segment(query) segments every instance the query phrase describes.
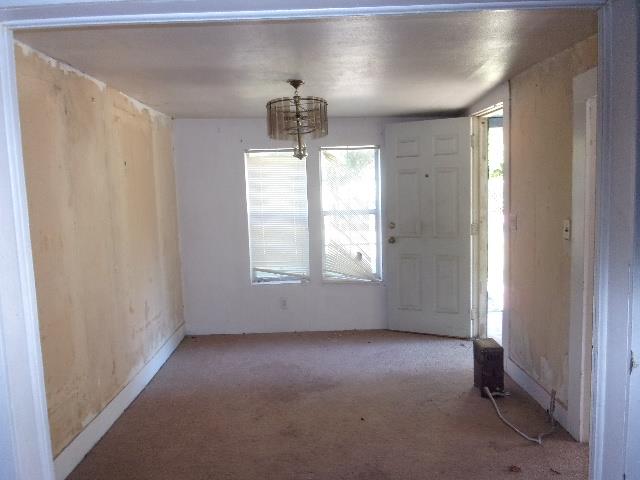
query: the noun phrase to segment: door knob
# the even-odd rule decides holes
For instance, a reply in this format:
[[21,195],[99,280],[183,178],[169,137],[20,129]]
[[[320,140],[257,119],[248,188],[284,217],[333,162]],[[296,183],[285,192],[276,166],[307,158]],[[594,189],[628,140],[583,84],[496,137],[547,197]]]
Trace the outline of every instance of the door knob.
[[388,239],[388,243],[392,244],[395,243],[396,243],[396,238],[394,236],[390,236]]

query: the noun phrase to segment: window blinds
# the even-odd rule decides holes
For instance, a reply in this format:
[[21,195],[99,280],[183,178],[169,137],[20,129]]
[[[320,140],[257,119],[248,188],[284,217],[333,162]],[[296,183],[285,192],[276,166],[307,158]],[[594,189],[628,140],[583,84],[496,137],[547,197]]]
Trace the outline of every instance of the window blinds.
[[368,281],[380,280],[379,239],[379,200],[378,147],[353,147],[351,148],[333,148],[321,150],[323,231],[323,277],[328,280],[345,280]]
[[309,244],[308,223],[306,161],[293,157],[291,150],[281,151],[248,151],[245,156],[251,275],[253,283],[274,282],[301,282],[309,279]]

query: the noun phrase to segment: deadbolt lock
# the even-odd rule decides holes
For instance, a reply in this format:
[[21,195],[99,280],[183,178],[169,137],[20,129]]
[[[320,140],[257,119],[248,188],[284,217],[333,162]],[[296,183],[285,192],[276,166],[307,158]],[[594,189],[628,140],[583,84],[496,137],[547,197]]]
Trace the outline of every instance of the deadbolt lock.
[[389,229],[395,229],[396,227],[396,226],[395,222],[390,222],[389,225]]
[[394,236],[390,236],[388,239],[388,243],[392,244],[395,243],[396,243],[396,238]]

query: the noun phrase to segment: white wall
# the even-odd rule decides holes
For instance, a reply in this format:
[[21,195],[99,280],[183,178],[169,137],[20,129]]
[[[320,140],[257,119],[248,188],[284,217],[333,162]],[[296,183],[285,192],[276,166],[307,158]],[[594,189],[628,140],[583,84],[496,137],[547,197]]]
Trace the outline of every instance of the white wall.
[[[267,138],[265,119],[192,119],[175,121],[175,153],[183,272],[186,331],[191,334],[364,329],[386,328],[386,290],[384,284],[326,284],[321,280],[321,218],[318,146],[369,145],[382,145],[385,120],[378,118],[329,119],[329,136],[308,143],[309,153],[307,160],[311,281],[303,285],[254,285],[250,284],[244,165],[244,150],[251,148],[284,148],[292,146],[287,142],[275,142]],[[281,298],[287,299],[287,309],[281,309]]]

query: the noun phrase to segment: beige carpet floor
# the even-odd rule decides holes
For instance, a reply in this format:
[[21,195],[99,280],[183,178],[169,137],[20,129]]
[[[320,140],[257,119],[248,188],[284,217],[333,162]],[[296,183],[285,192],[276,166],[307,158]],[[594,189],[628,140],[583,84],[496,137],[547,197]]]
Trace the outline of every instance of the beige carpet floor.
[[[473,386],[472,342],[385,331],[188,337],[137,399],[69,477],[73,480],[166,480],[286,480],[533,479],[587,479],[588,447],[577,443],[561,430],[546,440],[543,446],[528,443],[499,422],[488,399],[482,399]],[[534,433],[548,429],[545,412],[510,381],[506,383],[513,396],[498,400],[505,415],[527,432]]]

